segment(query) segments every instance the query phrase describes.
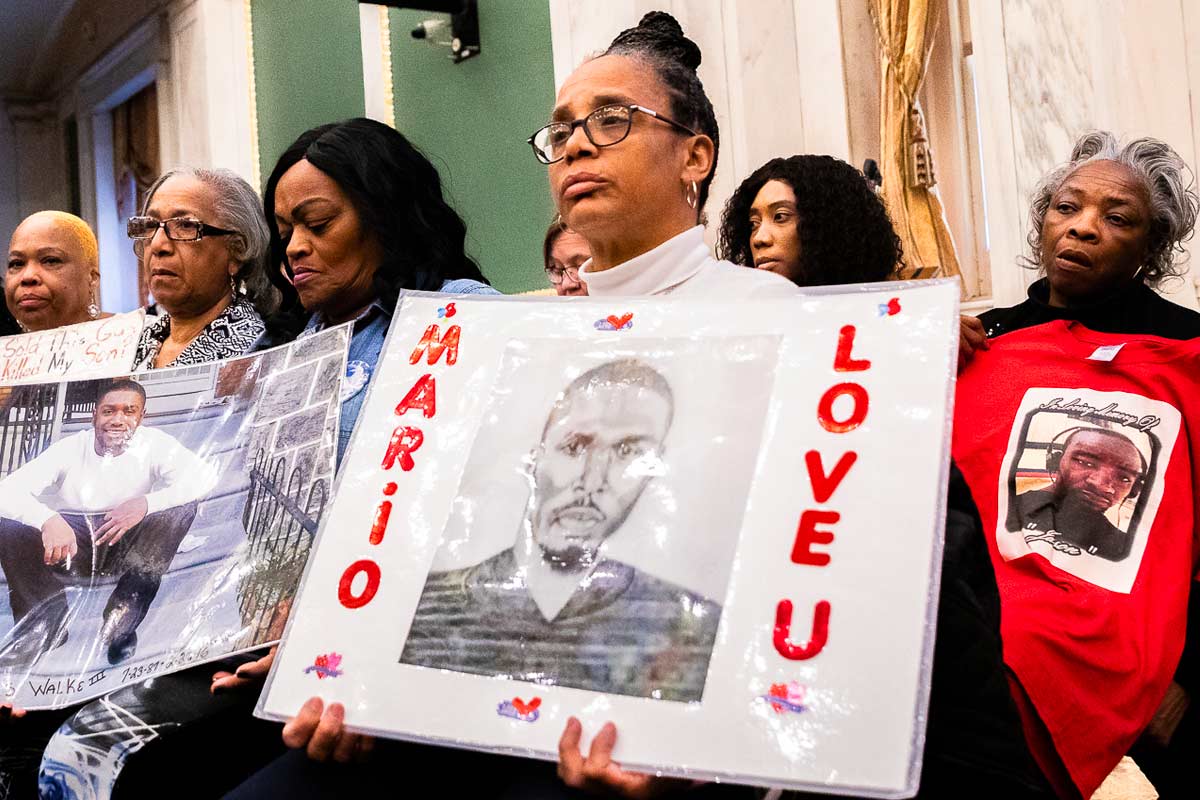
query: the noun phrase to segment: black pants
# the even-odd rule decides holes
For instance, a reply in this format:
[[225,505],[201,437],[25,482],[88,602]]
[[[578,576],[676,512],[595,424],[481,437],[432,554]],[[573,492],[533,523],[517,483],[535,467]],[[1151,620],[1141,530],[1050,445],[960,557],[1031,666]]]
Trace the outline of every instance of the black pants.
[[61,514],[75,533],[78,551],[72,558],[70,571],[63,565],[46,566],[41,531],[13,520],[0,518],[0,565],[8,582],[10,602],[15,624],[31,611],[43,605],[66,605],[62,575],[93,577],[101,575],[119,575],[117,583],[106,605],[105,615],[122,606],[129,609],[131,630],[143,620],[159,588],[162,579],[196,515],[197,503],[193,502],[147,515],[114,545],[93,546],[93,537],[104,521],[102,515]]

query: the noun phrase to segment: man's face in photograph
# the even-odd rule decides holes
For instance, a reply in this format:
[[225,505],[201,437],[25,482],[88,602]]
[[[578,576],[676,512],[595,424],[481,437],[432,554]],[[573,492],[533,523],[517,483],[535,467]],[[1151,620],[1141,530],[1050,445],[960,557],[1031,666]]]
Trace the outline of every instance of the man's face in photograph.
[[579,569],[594,563],[598,547],[623,523],[652,475],[661,474],[660,454],[671,416],[670,401],[659,392],[642,386],[610,383],[597,385],[570,395],[551,414],[534,470],[533,539],[551,564],[564,569]]
[[1123,435],[1097,431],[1078,431],[1069,438],[1054,483],[1055,493],[1060,500],[1071,493],[1078,500],[1097,511],[1103,512],[1123,502],[1128,496],[1141,474],[1141,458],[1137,447]]
[[135,391],[122,389],[107,392],[99,399],[93,418],[96,440],[97,452],[114,454],[118,455],[123,452],[142,420],[144,412],[144,405],[141,395]]

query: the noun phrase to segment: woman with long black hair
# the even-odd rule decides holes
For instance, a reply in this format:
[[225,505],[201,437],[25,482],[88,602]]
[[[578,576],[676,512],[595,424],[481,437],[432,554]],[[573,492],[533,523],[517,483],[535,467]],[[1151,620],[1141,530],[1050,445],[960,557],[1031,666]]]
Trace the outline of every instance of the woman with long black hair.
[[774,272],[803,287],[885,281],[902,262],[901,244],[883,203],[857,169],[832,156],[807,154],[769,160],[742,182],[727,202],[723,212],[717,251],[720,257],[741,265]]
[[271,279],[283,294],[282,312],[269,322],[269,332],[261,344],[270,346],[341,323],[354,321],[343,401],[337,456],[340,464],[380,354],[400,291],[405,289],[463,294],[496,294],[465,250],[466,225],[444,198],[439,173],[424,155],[396,130],[373,120],[358,118],[312,128],[299,136],[283,153],[265,184],[264,203],[271,242]]

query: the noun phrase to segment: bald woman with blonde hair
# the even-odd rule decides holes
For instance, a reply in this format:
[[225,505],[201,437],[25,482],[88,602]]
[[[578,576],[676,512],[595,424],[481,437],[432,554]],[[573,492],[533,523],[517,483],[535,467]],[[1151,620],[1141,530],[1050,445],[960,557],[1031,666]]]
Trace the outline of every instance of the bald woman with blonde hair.
[[42,331],[95,319],[102,315],[96,301],[99,276],[97,239],[88,224],[77,216],[65,212],[49,210],[34,213],[20,223],[11,237],[5,275],[5,299],[7,307],[24,331]]

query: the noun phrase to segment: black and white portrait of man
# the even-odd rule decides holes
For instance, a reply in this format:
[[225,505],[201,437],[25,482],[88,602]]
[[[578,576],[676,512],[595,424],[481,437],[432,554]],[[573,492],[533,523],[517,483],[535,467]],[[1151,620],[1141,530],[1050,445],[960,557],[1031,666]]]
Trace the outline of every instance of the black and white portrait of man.
[[[696,548],[704,549],[706,536],[735,538],[737,531],[667,530],[651,521],[664,500],[670,505],[673,490],[662,487],[675,468],[674,443],[686,440],[678,429],[676,389],[661,371],[640,358],[624,356],[589,367],[570,381],[551,403],[535,447],[523,458],[529,498],[510,527],[502,550],[482,560],[444,571],[429,572],[400,661],[406,664],[674,701],[700,701],[723,600],[653,573],[650,556],[635,565],[610,552],[609,543],[621,538],[629,549],[652,549],[655,538],[671,538],[676,549],[686,545],[679,539],[690,535]],[[758,433],[752,447],[746,449],[751,467]],[[705,487],[693,486],[698,502]],[[761,431],[761,419],[749,426]]]

